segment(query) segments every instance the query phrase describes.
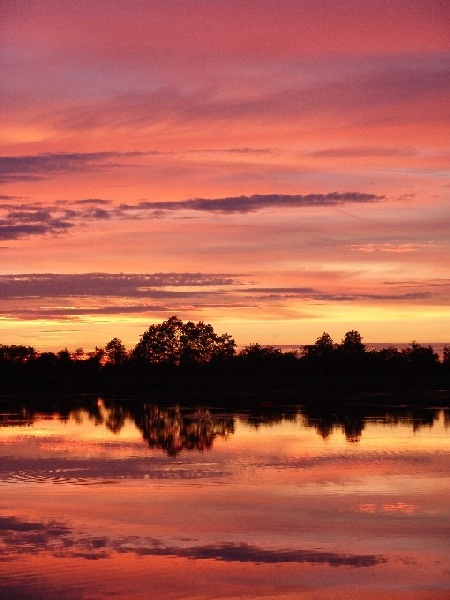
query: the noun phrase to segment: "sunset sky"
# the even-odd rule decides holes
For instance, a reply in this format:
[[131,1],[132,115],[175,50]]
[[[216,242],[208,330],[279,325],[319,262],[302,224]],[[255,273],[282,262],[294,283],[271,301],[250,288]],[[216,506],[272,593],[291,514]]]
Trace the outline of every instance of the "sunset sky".
[[231,333],[238,344],[310,344],[325,331],[338,343],[349,329],[358,329],[366,342],[450,342],[450,76],[450,3],[439,0],[0,0],[0,344],[25,343],[39,350],[102,346],[116,335],[131,349],[148,326],[171,317],[212,323],[217,333]]

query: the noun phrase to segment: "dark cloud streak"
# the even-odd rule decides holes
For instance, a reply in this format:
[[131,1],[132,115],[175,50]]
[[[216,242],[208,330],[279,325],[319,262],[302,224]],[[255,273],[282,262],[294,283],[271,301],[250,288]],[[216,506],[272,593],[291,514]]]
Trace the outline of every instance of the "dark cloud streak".
[[271,299],[280,298],[301,298],[319,301],[347,301],[368,300],[381,301],[390,300],[397,301],[425,299],[430,297],[429,292],[418,292],[399,294],[371,294],[362,292],[358,293],[345,292],[340,294],[325,292],[312,288],[280,288],[272,287],[270,288],[247,288],[247,292],[259,294],[269,294]]
[[167,296],[174,293],[161,289],[168,287],[190,287],[199,288],[209,286],[220,286],[239,285],[239,281],[232,275],[223,274],[175,273],[130,274],[89,273],[85,274],[31,274],[9,275],[0,276],[0,299],[4,300],[8,299],[50,297],[114,297],[141,298]]
[[236,213],[246,213],[278,207],[289,208],[321,207],[334,206],[350,203],[369,203],[383,200],[386,196],[355,192],[347,192],[343,193],[334,192],[326,194],[289,195],[282,194],[254,195],[249,196],[245,195],[212,199],[202,198],[191,199],[183,201],[163,202],[152,202],[142,201],[135,205],[123,204],[118,207],[124,211],[147,210],[163,210],[167,211],[184,210],[190,210],[225,214]]
[[86,316],[142,315],[155,313],[175,314],[188,310],[192,311],[222,308],[241,308],[252,309],[266,305],[280,306],[300,302],[307,304],[336,302],[343,303],[372,302],[405,302],[412,303],[436,297],[431,291],[408,291],[404,293],[372,293],[348,290],[330,291],[309,287],[255,287],[245,281],[247,276],[243,274],[172,273],[136,274],[87,273],[83,274],[14,274],[0,276],[0,301],[10,304],[3,311],[3,316],[30,321],[42,319],[60,321],[78,320]]
[[124,220],[161,218],[176,211],[192,211],[216,214],[246,214],[279,208],[294,209],[334,207],[351,203],[357,204],[372,203],[384,200],[385,196],[359,192],[332,192],[327,194],[287,195],[289,194],[245,195],[211,199],[207,198],[199,198],[176,201],[141,201],[134,204],[123,203],[116,207],[108,199],[82,199],[71,201],[58,200],[52,203],[33,202],[16,204],[10,201],[0,204],[0,240],[12,240],[34,235],[60,234],[80,223],[118,219]]
[[417,155],[417,151],[410,148],[381,147],[377,146],[356,146],[354,147],[345,147],[329,148],[313,152],[307,155],[308,156],[318,158],[355,158],[378,157],[407,157]]
[[13,183],[17,181],[29,181],[45,179],[57,174],[77,172],[105,167],[120,166],[120,163],[112,162],[125,158],[145,156],[155,154],[155,152],[123,152],[106,151],[91,153],[45,153],[36,155],[6,156],[0,157],[0,183]]
[[0,240],[16,240],[23,237],[34,235],[57,234],[64,232],[71,228],[73,224],[56,219],[54,219],[44,224],[38,223],[27,225],[20,225],[4,224],[0,220]]

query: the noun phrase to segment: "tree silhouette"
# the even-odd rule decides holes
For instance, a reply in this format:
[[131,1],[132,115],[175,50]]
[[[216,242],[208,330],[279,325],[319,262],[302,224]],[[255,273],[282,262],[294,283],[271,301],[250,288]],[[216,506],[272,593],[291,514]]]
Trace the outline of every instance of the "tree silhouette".
[[342,341],[341,347],[344,351],[352,353],[359,353],[365,351],[365,346],[362,342],[362,338],[359,332],[355,330],[351,330],[346,333],[344,338]]
[[135,359],[152,364],[165,364],[176,366],[193,363],[206,363],[214,359],[231,357],[235,351],[235,341],[227,334],[218,336],[210,325],[200,322],[196,324],[192,322],[183,323],[178,317],[172,316],[161,324],[151,326],[142,335],[132,354]]
[[263,346],[258,343],[254,343],[247,346],[240,351],[239,356],[250,360],[255,362],[259,362],[263,361],[266,362],[282,356],[282,352],[281,349],[269,345],[267,346]]
[[0,344],[0,361],[5,362],[13,363],[17,364],[30,362],[36,358],[37,354],[36,350],[32,346],[18,345],[6,345]]
[[58,362],[58,358],[56,354],[52,352],[41,352],[36,359],[36,363],[37,367],[52,368],[56,367]]
[[232,337],[227,334],[223,334],[219,336],[215,333],[211,325],[200,322],[196,324],[190,321],[182,325],[181,344],[181,354],[180,358],[182,363],[207,363],[215,359],[228,358],[235,354],[235,343]]
[[103,360],[105,355],[105,351],[103,348],[99,347],[96,346],[94,351],[88,352],[87,354],[89,361],[97,365],[101,364]]
[[116,337],[114,337],[111,341],[106,344],[105,349],[105,353],[108,362],[114,365],[120,365],[124,363],[128,355],[125,347],[121,340]]
[[331,337],[328,333],[324,332],[321,336],[317,338],[316,342],[312,345],[303,346],[302,350],[304,355],[312,356],[324,356],[329,354],[336,348]]
[[74,352],[72,354],[72,359],[75,360],[82,360],[84,357],[84,349],[80,347],[78,348],[76,348]]
[[58,359],[61,364],[67,364],[71,362],[72,358],[70,353],[66,347],[65,349],[58,351],[57,355]]
[[409,379],[418,386],[423,387],[431,384],[438,369],[439,363],[439,358],[431,346],[423,346],[413,340],[410,347],[401,352],[406,359],[408,370]]

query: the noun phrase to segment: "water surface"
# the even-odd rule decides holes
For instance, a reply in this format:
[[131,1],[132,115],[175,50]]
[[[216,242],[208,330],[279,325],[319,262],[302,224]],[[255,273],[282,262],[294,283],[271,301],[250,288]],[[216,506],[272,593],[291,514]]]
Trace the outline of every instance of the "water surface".
[[24,401],[2,403],[0,423],[0,598],[34,599],[177,598],[201,600],[206,598],[347,599],[351,596],[364,599],[444,599],[450,596],[449,534],[450,528],[450,437],[448,409],[439,408],[350,407],[318,411],[295,406],[276,407],[267,403],[234,413],[220,408],[165,407],[154,404],[84,399],[38,407]]

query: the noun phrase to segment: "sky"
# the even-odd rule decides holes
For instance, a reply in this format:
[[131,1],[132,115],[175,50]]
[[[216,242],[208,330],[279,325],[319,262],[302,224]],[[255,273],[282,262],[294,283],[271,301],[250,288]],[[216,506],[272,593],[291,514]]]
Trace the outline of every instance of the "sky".
[[87,352],[117,336],[131,349],[148,326],[176,315],[183,320],[210,322],[218,334],[230,333],[238,344],[310,344],[325,331],[339,343],[347,330],[358,329],[365,342],[450,342],[450,101],[450,4],[439,0],[0,0],[0,344],[29,344],[40,350],[83,347]]

